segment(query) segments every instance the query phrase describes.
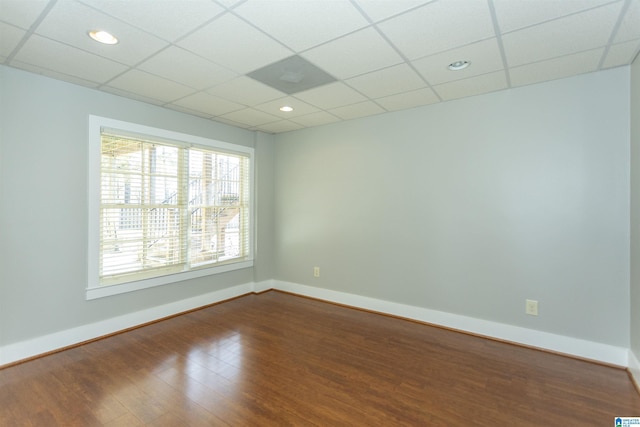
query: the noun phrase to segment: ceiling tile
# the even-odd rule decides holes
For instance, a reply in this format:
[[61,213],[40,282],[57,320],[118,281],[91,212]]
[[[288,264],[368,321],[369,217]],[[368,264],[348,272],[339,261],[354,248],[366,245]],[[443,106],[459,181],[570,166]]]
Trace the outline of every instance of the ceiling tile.
[[250,108],[245,109],[233,112],[220,116],[218,116],[222,119],[230,120],[236,122],[242,123],[249,126],[257,126],[281,120],[280,118],[276,116],[256,109]]
[[223,64],[241,75],[292,55],[293,52],[288,49],[240,19],[230,14],[226,14],[210,23],[178,42],[178,45],[219,64]]
[[242,4],[233,11],[295,51],[299,52],[361,28],[369,24],[359,11],[347,0],[299,0],[295,1],[248,1]]
[[435,0],[392,0],[394,1],[386,0],[355,0],[365,13],[375,22],[388,18],[424,4],[434,1]]
[[560,1],[546,0],[493,0],[493,2],[500,31],[504,33],[568,15],[585,10],[611,2],[613,0],[564,0]]
[[15,49],[26,33],[26,31],[17,27],[7,24],[0,22],[0,58],[3,62],[13,51]]
[[296,130],[303,128],[303,126],[297,123],[292,122],[287,120],[281,120],[281,121],[269,123],[257,126],[251,129],[262,131],[268,133],[278,133]]
[[232,79],[238,75],[232,71],[183,49],[174,46],[170,46],[138,66],[137,68],[166,78],[197,89],[204,89]]
[[423,80],[419,77],[415,71],[405,64],[395,66],[346,80],[346,83],[370,98],[377,98],[421,88],[426,86]]
[[[290,96],[267,102],[268,103],[261,104],[255,107],[257,109],[280,117],[286,119],[315,112],[319,109],[300,100]],[[279,110],[279,108],[286,105],[295,109],[289,112],[283,112]]]
[[614,42],[618,43],[640,38],[640,0],[632,0],[628,8],[615,37]]
[[211,88],[207,90],[208,93],[242,104],[249,106],[259,104],[285,96],[284,93],[274,89],[246,76],[241,76],[234,79]]
[[320,112],[312,113],[307,115],[296,117],[291,119],[291,121],[298,123],[306,127],[317,126],[335,122],[340,121],[340,119],[335,116],[324,111],[318,111]]
[[84,51],[33,34],[15,56],[15,60],[86,80],[98,83],[103,83],[128,69],[124,65]]
[[211,114],[201,111],[194,110],[175,104],[163,104],[163,107],[165,107],[173,110],[176,111],[195,116],[208,119],[213,119],[213,116]]
[[504,71],[499,71],[479,76],[473,77],[467,79],[450,82],[432,87],[440,96],[444,100],[449,100],[501,90],[508,88]]
[[209,0],[172,1],[168,0],[81,0],[85,3],[121,20],[144,30],[162,39],[172,42],[223,12],[224,8]]
[[602,56],[604,48],[592,50],[536,63],[516,67],[509,69],[512,86],[521,86],[551,80],[557,79],[588,72],[595,71]]
[[612,30],[620,12],[621,2],[609,5],[517,31],[502,36],[507,62],[511,67],[553,58],[605,46],[610,38]]
[[[63,1],[57,3],[38,27],[36,33],[45,36],[98,55],[129,65],[133,65],[148,57],[166,46],[167,43],[136,28],[95,10],[85,5],[76,2]],[[105,45],[94,41],[87,35],[88,31],[97,29],[107,30],[119,39],[119,43],[115,45]]]
[[389,45],[379,33],[374,28],[369,27],[307,51],[302,56],[339,79],[343,79],[366,73],[403,62],[403,60],[393,47]]
[[94,81],[91,81],[59,72],[39,66],[15,60],[11,60],[11,66],[20,69],[33,73],[38,74],[59,80],[82,86],[93,88],[97,88],[100,84]]
[[465,0],[430,3],[418,9],[383,22],[377,25],[396,47],[400,49],[408,59],[414,59],[433,54],[495,36],[494,29],[488,5],[486,0]]
[[139,70],[133,69],[119,76],[108,83],[108,86],[144,96],[153,99],[165,102],[170,102],[188,95],[194,92],[193,89],[178,83]]
[[295,97],[315,106],[322,109],[328,109],[351,104],[367,100],[366,97],[341,82],[336,82],[331,84],[330,84],[295,94]]
[[34,24],[46,7],[50,0],[0,0],[0,21],[14,25],[26,30],[28,30]]
[[370,101],[367,101],[355,104],[336,108],[328,111],[330,113],[344,120],[352,119],[384,113],[387,110],[385,110],[375,103]]
[[241,2],[246,1],[244,0],[214,0],[218,3],[227,8],[231,8],[235,5]]
[[132,92],[120,89],[113,87],[105,86],[101,86],[100,90],[119,96],[151,104],[161,106],[166,103],[158,99],[151,98]]
[[417,107],[436,103],[440,101],[438,97],[432,89],[426,88],[425,88],[412,91],[376,99],[375,101],[387,110],[389,111],[393,111]]
[[174,104],[207,114],[210,116],[219,116],[234,111],[240,110],[245,108],[244,106],[221,98],[215,97],[204,92],[199,92],[172,102]]
[[637,39],[610,46],[603,64],[602,65],[603,68],[610,68],[630,64],[638,53],[640,49],[640,39]]
[[222,118],[218,116],[219,117],[216,117],[212,118],[213,121],[233,126],[246,129],[249,129],[251,126],[247,124],[238,122],[231,120]]
[[[499,70],[504,68],[502,59],[498,45],[497,40],[494,38],[462,47],[427,57],[412,61],[414,66],[431,85],[435,85],[446,82],[466,78]],[[470,66],[462,70],[456,71],[451,71],[448,67],[449,64],[461,60],[466,60],[470,62]]]

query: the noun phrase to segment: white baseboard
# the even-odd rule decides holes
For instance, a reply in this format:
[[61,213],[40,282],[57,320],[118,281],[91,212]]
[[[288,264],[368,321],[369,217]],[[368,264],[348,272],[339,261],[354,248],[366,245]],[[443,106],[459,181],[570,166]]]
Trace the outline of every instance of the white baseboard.
[[640,389],[640,361],[638,357],[639,355],[635,354],[632,350],[629,350],[629,354],[628,356],[629,360],[628,365],[628,369],[639,391]]
[[85,325],[16,343],[0,346],[0,366],[5,365],[130,328],[183,312],[253,292],[257,293],[274,289],[372,311],[393,315],[484,336],[629,368],[637,383],[640,383],[640,363],[635,355],[629,349],[524,328],[413,306],[386,301],[337,291],[275,280],[269,280],[255,283],[249,283],[232,287],[94,323]]
[[629,350],[625,348],[515,326],[494,322],[413,306],[402,304],[310,286],[280,281],[274,281],[274,289],[280,290],[346,305],[415,320],[488,337],[596,361],[623,367],[629,366]]
[[190,298],[155,307],[93,323],[35,338],[3,346],[0,346],[0,366],[26,359],[123,330],[187,311],[253,292],[253,282],[216,291]]

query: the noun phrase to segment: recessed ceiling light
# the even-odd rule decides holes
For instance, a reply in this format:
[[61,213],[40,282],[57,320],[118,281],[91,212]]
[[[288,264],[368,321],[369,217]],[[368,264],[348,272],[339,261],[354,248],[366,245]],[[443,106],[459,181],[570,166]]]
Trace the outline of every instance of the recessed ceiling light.
[[294,108],[290,106],[282,106],[281,108],[280,106],[280,111],[285,112],[290,112],[294,110]]
[[114,36],[106,31],[100,30],[93,30],[88,33],[91,38],[96,41],[104,44],[113,45],[118,43],[118,39]]
[[470,62],[465,60],[459,60],[461,61],[456,61],[448,65],[448,68],[453,71],[458,71],[467,68],[470,64]]

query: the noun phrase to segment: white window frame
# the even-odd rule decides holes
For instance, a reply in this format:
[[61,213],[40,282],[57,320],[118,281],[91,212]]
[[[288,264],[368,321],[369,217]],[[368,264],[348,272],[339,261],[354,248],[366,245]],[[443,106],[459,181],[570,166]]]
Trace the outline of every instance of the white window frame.
[[[254,204],[255,199],[254,180],[254,148],[201,137],[138,124],[93,115],[89,115],[88,202],[88,284],[86,290],[86,299],[89,300],[163,285],[205,276],[252,267],[254,259]],[[100,241],[100,191],[101,169],[101,132],[103,128],[113,129],[134,135],[142,135],[153,139],[171,141],[233,153],[239,153],[249,157],[249,190],[250,194],[249,211],[249,252],[247,257],[236,262],[210,266],[162,276],[111,285],[100,284],[99,271]]]

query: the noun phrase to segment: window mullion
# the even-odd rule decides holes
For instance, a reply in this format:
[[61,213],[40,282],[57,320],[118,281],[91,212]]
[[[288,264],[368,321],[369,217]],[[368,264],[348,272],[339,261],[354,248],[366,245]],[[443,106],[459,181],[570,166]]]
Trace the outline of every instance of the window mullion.
[[177,200],[180,218],[180,233],[179,237],[180,243],[180,261],[185,264],[184,269],[188,269],[191,263],[190,256],[190,247],[191,237],[190,232],[191,228],[190,223],[191,218],[189,202],[190,194],[189,171],[189,149],[185,148],[181,148],[178,152],[178,200]]

